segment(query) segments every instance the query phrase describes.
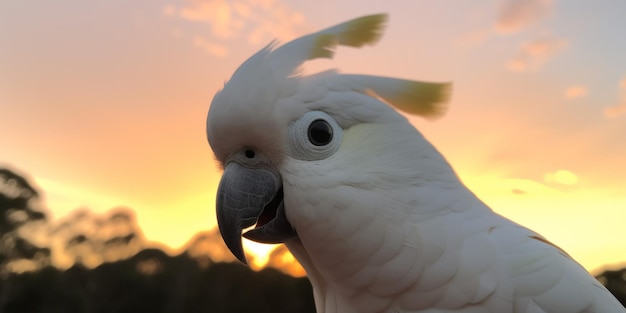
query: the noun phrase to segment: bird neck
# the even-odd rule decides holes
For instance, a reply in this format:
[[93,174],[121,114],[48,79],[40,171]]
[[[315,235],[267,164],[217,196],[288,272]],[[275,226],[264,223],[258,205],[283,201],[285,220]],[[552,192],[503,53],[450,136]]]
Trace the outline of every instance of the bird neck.
[[354,305],[350,303],[345,296],[345,289],[325,277],[326,276],[316,268],[313,262],[299,239],[295,239],[285,243],[290,251],[306,271],[307,277],[312,285],[313,292],[316,310],[317,313],[368,313],[371,311],[356,311]]
[[[425,296],[439,286],[426,280],[422,282],[419,277],[428,277],[435,271],[442,271],[433,264],[443,255],[445,246],[455,246],[458,242],[446,232],[452,227],[449,216],[454,216],[454,221],[479,219],[492,211],[460,184],[454,188],[444,189],[438,193],[418,187],[414,190],[416,198],[424,201],[411,202],[419,208],[399,207],[389,212],[399,212],[403,214],[383,214],[379,211],[377,219],[370,219],[355,231],[363,241],[347,236],[332,237],[332,232],[314,234],[317,239],[308,237],[311,233],[302,234],[297,238],[285,244],[304,268],[313,287],[317,313],[372,313],[387,312],[397,305],[397,298],[406,294],[408,290],[419,289]],[[456,268],[444,269],[449,275],[453,275]]]

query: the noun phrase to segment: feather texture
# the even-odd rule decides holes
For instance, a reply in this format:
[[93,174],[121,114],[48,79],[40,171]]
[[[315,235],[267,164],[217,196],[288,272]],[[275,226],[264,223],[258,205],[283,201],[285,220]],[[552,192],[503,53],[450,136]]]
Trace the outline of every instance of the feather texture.
[[387,19],[387,15],[383,14],[378,14],[357,18],[293,40],[275,49],[270,55],[269,60],[273,68],[277,71],[278,75],[289,76],[305,61],[320,58],[333,58],[336,45],[341,45],[355,47],[362,47],[363,45],[376,43],[382,34],[385,23]]
[[[446,112],[452,86],[448,83],[435,83],[366,75],[345,74],[329,71],[307,76],[295,75],[296,69],[305,61],[318,58],[332,58],[338,45],[358,47],[376,42],[381,35],[387,16],[380,14],[355,19],[291,41],[279,47],[272,43],[243,63],[223,89],[214,97],[207,122],[207,134],[212,148],[221,163],[238,162],[255,169],[266,167],[281,175],[285,215],[297,236],[285,242],[305,269],[312,284],[318,313],[562,313],[626,313],[626,309],[597,281],[566,253],[540,235],[495,213],[464,186],[446,160],[397,110],[429,118],[439,117]],[[315,121],[334,119],[332,131],[326,137],[337,149],[321,158],[306,159],[307,145],[302,145],[298,156],[292,152],[293,138],[310,138],[307,131]],[[311,111],[323,111],[311,121],[303,117]]]
[[430,118],[434,118],[442,116],[447,110],[447,104],[449,100],[452,87],[452,83],[440,83],[426,82],[386,77],[363,75],[354,75],[344,74],[337,78],[351,85],[354,90],[380,99],[399,110],[414,115]]

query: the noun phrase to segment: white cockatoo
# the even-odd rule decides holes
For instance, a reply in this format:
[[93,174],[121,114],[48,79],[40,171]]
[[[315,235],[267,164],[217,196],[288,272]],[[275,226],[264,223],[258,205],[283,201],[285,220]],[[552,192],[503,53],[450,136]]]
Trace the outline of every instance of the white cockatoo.
[[540,235],[495,213],[464,186],[441,154],[397,110],[425,117],[435,117],[444,113],[451,85],[365,75],[344,74],[331,70],[303,77],[297,69],[307,60],[332,57],[337,45],[357,47],[374,43],[380,36],[387,17],[383,14],[358,18],[291,41],[281,46],[270,44],[243,63],[212,101],[207,120],[208,141],[224,171],[217,193],[217,217],[222,238],[239,261],[246,262],[241,242],[242,230],[255,225],[243,237],[263,243],[284,243],[302,265],[313,286],[316,309],[319,313],[430,312],[594,312],[626,312],[614,296],[565,252]]

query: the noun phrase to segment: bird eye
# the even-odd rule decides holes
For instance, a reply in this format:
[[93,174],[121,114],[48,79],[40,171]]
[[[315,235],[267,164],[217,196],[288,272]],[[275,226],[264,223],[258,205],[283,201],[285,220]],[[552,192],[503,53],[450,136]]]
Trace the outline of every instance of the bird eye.
[[311,143],[316,146],[324,146],[330,143],[332,139],[333,135],[333,131],[331,125],[326,121],[321,119],[317,119],[310,124],[308,128],[308,138]]
[[289,146],[292,157],[302,160],[319,160],[327,158],[337,151],[341,142],[342,136],[342,129],[332,117],[325,113],[320,111],[312,111],[306,113],[301,117],[290,125],[289,130]]
[[245,157],[249,159],[253,159],[255,157],[255,153],[254,150],[248,149],[246,149],[244,153]]

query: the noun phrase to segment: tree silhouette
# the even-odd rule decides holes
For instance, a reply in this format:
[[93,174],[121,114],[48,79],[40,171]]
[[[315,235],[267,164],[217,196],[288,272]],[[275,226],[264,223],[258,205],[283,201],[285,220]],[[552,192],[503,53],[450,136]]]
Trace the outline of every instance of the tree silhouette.
[[96,214],[86,209],[77,210],[65,218],[56,226],[52,228],[51,239],[58,250],[52,251],[58,255],[59,265],[70,266],[75,263],[92,268],[106,262],[111,262],[131,257],[141,250],[145,245],[144,237],[136,221],[133,211],[124,207],[118,207],[103,215]]
[[[12,171],[0,168],[0,269],[4,271],[0,279],[0,313],[47,312],[105,313],[122,312],[179,313],[195,312],[228,313],[251,312],[260,313],[315,312],[311,285],[305,277],[295,278],[270,267],[257,272],[238,263],[226,263],[235,260],[225,247],[216,229],[199,233],[190,240],[181,254],[171,255],[160,249],[148,247],[132,211],[126,208],[116,208],[105,214],[97,214],[85,209],[77,210],[54,225],[49,225],[46,215],[40,208],[39,194],[26,179]],[[597,277],[622,303],[626,303],[626,269],[602,272]],[[271,254],[270,265],[285,268],[292,257],[284,247],[280,247]],[[42,233],[48,237],[48,246],[28,235]],[[23,271],[19,269],[34,269],[37,271]],[[54,262],[50,262],[51,252]],[[290,273],[298,272],[291,268]]]
[[626,307],[626,268],[618,270],[607,270],[595,277],[610,290],[620,302]]
[[95,268],[91,269],[78,264],[64,271],[50,267],[34,272],[13,275],[8,279],[14,287],[6,293],[8,299],[5,305],[0,307],[1,313],[26,312],[83,312],[98,313],[121,312],[178,313],[195,312],[227,313],[242,312],[275,313],[291,312],[314,313],[314,308],[311,286],[306,278],[293,278],[274,269],[266,269],[259,272],[255,272],[238,263],[213,263],[204,269],[185,252],[177,256],[170,256],[158,249],[145,249],[129,259],[103,264]]
[[20,271],[39,268],[48,264],[50,260],[50,250],[43,241],[45,228],[48,216],[42,211],[38,192],[25,178],[8,169],[0,168],[0,278],[5,277],[11,270]]

